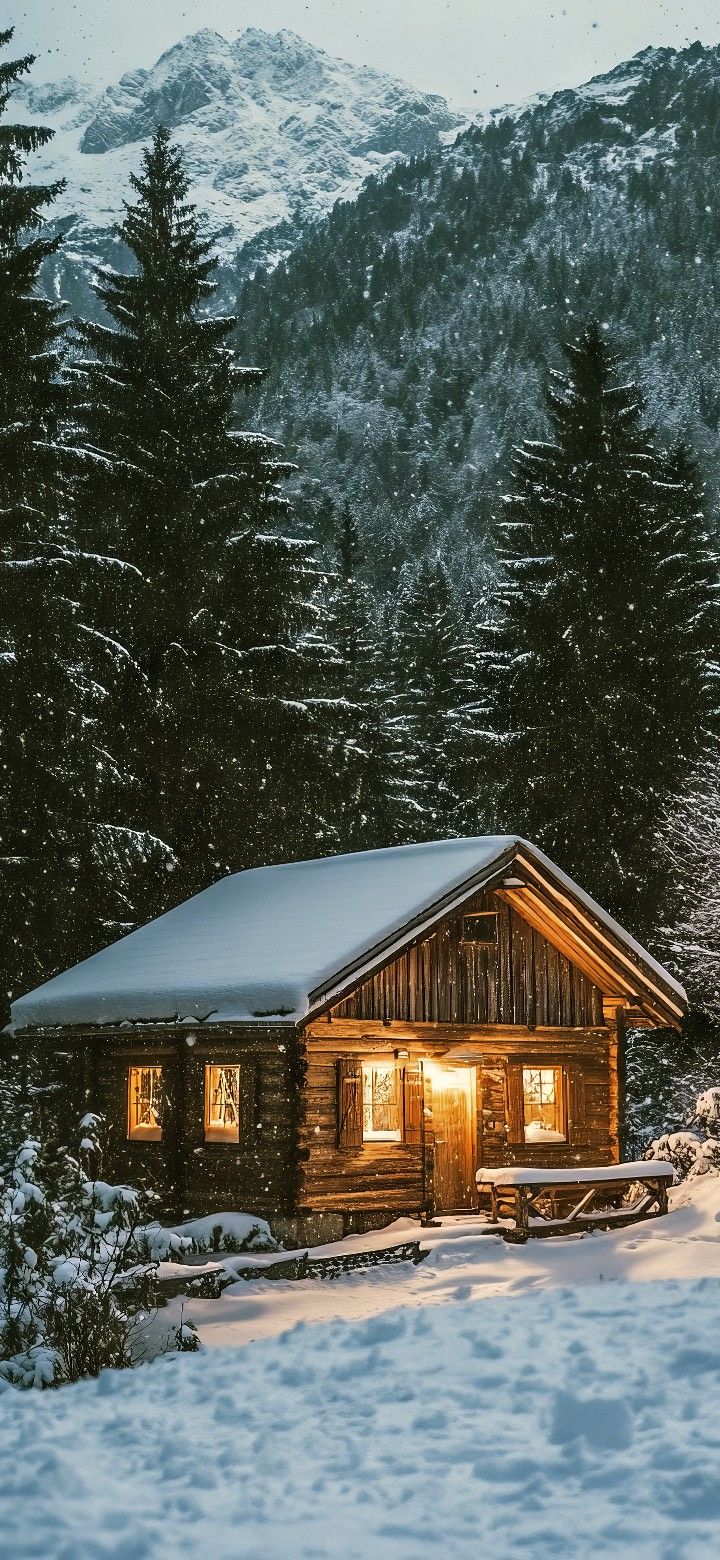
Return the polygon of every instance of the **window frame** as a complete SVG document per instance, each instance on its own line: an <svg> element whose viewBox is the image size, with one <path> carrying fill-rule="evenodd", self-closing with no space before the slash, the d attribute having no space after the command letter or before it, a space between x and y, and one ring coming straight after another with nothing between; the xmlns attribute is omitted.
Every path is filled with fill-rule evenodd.
<svg viewBox="0 0 720 1560"><path fill-rule="evenodd" d="M203 1069L203 1137L206 1146L214 1146L236 1148L240 1146L242 1133L242 1065L236 1062L218 1061L212 1062L205 1059ZM237 1098L236 1102L237 1122L236 1135L230 1136L220 1127L211 1128L209 1120L209 1100L212 1072L231 1068L237 1075Z"/></svg>
<svg viewBox="0 0 720 1560"><path fill-rule="evenodd" d="M526 1148L560 1148L570 1146L569 1123L569 1081L565 1067L560 1063L543 1061L521 1061L520 1066L520 1078L522 1102L522 1136L521 1141ZM552 1129L545 1140L543 1137L528 1138L525 1114L525 1072L545 1073L552 1072L555 1077L555 1109L558 1126Z"/></svg>
<svg viewBox="0 0 720 1560"><path fill-rule="evenodd" d="M361 1108L362 1146L369 1144L378 1144L395 1145L405 1143L404 1099L404 1085L403 1070L397 1058L393 1056L372 1056L361 1059ZM365 1097L365 1081L367 1072L371 1073L382 1068L394 1072L396 1083L396 1100L392 1103L396 1104L398 1125L397 1129L378 1130L372 1129L366 1132L365 1123L366 1102ZM369 1106L372 1113L375 1103L371 1094Z"/></svg>
<svg viewBox="0 0 720 1560"><path fill-rule="evenodd" d="M496 948L498 944L498 910L469 911L462 915L460 931L460 941L463 945L490 948ZM483 922L492 927L492 935L484 937L470 936L466 933L470 923L474 923L479 926Z"/></svg>
<svg viewBox="0 0 720 1560"><path fill-rule="evenodd" d="M155 1061L128 1062L126 1077L126 1141L134 1143L153 1143L162 1142L164 1137L163 1114L163 1063ZM156 1116L156 1125L148 1127L132 1120L137 1108L135 1101L137 1090L133 1090L134 1075L145 1072L157 1075L157 1085L152 1085L150 1097L151 1101L155 1098L156 1086L158 1097L158 1107L151 1106Z"/></svg>

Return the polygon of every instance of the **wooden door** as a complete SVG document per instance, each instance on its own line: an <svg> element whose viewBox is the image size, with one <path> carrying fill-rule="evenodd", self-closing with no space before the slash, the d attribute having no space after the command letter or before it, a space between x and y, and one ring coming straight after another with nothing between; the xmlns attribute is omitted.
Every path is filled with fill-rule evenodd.
<svg viewBox="0 0 720 1560"><path fill-rule="evenodd" d="M474 1184L476 1123L475 1100L475 1068L446 1068L434 1065L432 1069L432 1117L435 1147L434 1198L436 1210L440 1212L473 1207L475 1203L475 1189Z"/></svg>

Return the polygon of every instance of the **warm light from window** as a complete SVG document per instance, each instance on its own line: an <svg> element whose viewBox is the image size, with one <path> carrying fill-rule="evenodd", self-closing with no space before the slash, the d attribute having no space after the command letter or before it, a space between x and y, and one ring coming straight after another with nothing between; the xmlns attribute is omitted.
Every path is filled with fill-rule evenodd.
<svg viewBox="0 0 720 1560"><path fill-rule="evenodd" d="M363 1095L363 1140L400 1141L402 1136L401 1127L401 1112L399 1071L394 1062L373 1062L362 1063Z"/></svg>
<svg viewBox="0 0 720 1560"><path fill-rule="evenodd" d="M475 1077L475 1069L468 1066L460 1067L447 1066L436 1062L424 1061L424 1069L425 1075L431 1083L433 1095L440 1093L459 1090L471 1096Z"/></svg>
<svg viewBox="0 0 720 1560"><path fill-rule="evenodd" d="M561 1068L523 1068L524 1138L526 1143L543 1144L565 1142L566 1138L563 1128Z"/></svg>
<svg viewBox="0 0 720 1560"><path fill-rule="evenodd" d="M158 1065L151 1066L130 1066L128 1070L128 1138L135 1140L158 1141L162 1139L161 1111L162 1067Z"/></svg>
<svg viewBox="0 0 720 1560"><path fill-rule="evenodd" d="M238 1143L240 1136L240 1068L236 1065L222 1065L208 1064L205 1068L205 1139L210 1142Z"/></svg>

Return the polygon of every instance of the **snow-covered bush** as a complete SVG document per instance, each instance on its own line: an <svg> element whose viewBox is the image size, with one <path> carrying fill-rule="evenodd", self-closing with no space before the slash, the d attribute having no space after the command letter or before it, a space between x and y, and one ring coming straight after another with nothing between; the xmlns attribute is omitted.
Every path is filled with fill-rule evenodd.
<svg viewBox="0 0 720 1560"><path fill-rule="evenodd" d="M241 1212L222 1212L190 1220L180 1225L167 1227L154 1223L137 1232L140 1249L147 1258L154 1261L175 1260L181 1261L187 1253L230 1252L270 1252L279 1250L278 1242L273 1236L267 1221L257 1216Z"/></svg>
<svg viewBox="0 0 720 1560"><path fill-rule="evenodd" d="M672 1164L677 1180L685 1180L695 1163L700 1140L695 1133L688 1131L680 1131L675 1133L664 1134L650 1144L645 1153L645 1158L649 1160L663 1161Z"/></svg>
<svg viewBox="0 0 720 1560"><path fill-rule="evenodd" d="M645 1159L668 1162L674 1167L677 1180L690 1180L706 1174L720 1175L720 1088L714 1087L703 1092L697 1100L692 1124L704 1129L706 1134L704 1138L696 1131L685 1130L664 1134L650 1144L645 1153Z"/></svg>
<svg viewBox="0 0 720 1560"><path fill-rule="evenodd" d="M695 1113L695 1119L698 1125L705 1130L709 1138L720 1139L720 1087L711 1087L702 1093L697 1099Z"/></svg>
<svg viewBox="0 0 720 1560"><path fill-rule="evenodd" d="M0 1177L0 1381L21 1387L54 1385L96 1375L104 1368L129 1366L133 1361L133 1335L147 1310L156 1264L142 1258L138 1249L137 1232L147 1218L146 1199L132 1187L111 1185L96 1176L101 1157L99 1117L83 1117L79 1153L45 1148L37 1139L27 1138L9 1160Z"/></svg>

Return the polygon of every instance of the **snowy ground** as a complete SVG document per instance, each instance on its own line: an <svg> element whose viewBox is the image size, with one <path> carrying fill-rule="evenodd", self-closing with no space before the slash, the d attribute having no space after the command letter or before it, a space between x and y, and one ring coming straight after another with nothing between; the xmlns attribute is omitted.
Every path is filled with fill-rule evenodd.
<svg viewBox="0 0 720 1560"><path fill-rule="evenodd" d="M427 1233L432 1253L420 1267L387 1267L325 1283L258 1280L191 1307L208 1349L48 1394L7 1392L0 1399L0 1441L4 1449L0 1512L2 1554L76 1560L212 1555L216 1557L416 1557L437 1552L462 1557L629 1555L636 1560L707 1560L720 1544L720 1352L720 1180L707 1178L675 1193L671 1216L624 1231L511 1247L457 1225Z"/></svg>

